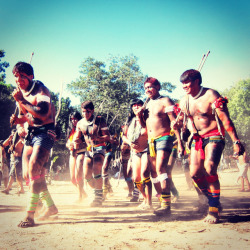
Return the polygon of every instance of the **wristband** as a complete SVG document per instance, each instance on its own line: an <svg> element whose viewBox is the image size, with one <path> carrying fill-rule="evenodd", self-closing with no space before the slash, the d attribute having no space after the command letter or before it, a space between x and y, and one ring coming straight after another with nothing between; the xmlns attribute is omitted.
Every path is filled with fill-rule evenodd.
<svg viewBox="0 0 250 250"><path fill-rule="evenodd" d="M232 143L234 144L237 145L235 144L240 144L241 143L240 140L237 140Z"/></svg>

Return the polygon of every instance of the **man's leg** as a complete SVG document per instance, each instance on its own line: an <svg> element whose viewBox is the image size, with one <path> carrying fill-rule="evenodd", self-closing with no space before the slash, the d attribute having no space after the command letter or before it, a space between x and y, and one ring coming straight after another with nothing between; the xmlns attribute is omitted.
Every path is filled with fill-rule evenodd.
<svg viewBox="0 0 250 250"><path fill-rule="evenodd" d="M162 191L161 196L161 207L153 212L157 215L163 215L168 214L170 213L171 199L170 186L171 188L171 180L167 177L171 176L171 171L169 170L167 166L170 154L170 152L162 150L158 150L157 152L156 159L156 170L158 178L161 184Z"/></svg>
<svg viewBox="0 0 250 250"><path fill-rule="evenodd" d="M87 183L93 190L95 186L94 187L95 182L94 184L93 171L93 159L90 157L87 156L89 155L85 153L85 155L83 163L83 172L86 185Z"/></svg>
<svg viewBox="0 0 250 250"><path fill-rule="evenodd" d="M146 156L148 157L148 161L150 166L150 170L151 178L152 182L157 193L156 195L160 202L160 199L162 191L161 184L159 180L158 179L157 173L156 170L156 159L152 157L151 158L149 154Z"/></svg>
<svg viewBox="0 0 250 250"><path fill-rule="evenodd" d="M17 179L17 181L20 187L20 191L19 189L18 194L23 194L24 193L23 180L22 176L18 176Z"/></svg>
<svg viewBox="0 0 250 250"><path fill-rule="evenodd" d="M206 176L206 180L208 184L208 191L207 189L208 194L209 210L208 216L205 218L204 222L206 222L212 224L217 223L219 219L219 211L221 207L220 204L220 183L218 177L217 170L220 160L224 147L224 142L217 143L211 142L210 141L205 148L205 159L204 166L206 170L207 175Z"/></svg>
<svg viewBox="0 0 250 250"><path fill-rule="evenodd" d="M93 157L93 169L94 183L95 188L94 193L95 191L95 196L93 201L91 204L92 207L102 206L103 197L102 182L102 174L101 176L102 171L102 167L104 159L104 156L101 154L95 154Z"/></svg>
<svg viewBox="0 0 250 250"><path fill-rule="evenodd" d="M103 186L103 198L106 199L106 197L109 191L110 187L109 179L108 168L112 158L112 155L108 153L105 156L102 168L102 172Z"/></svg>
<svg viewBox="0 0 250 250"><path fill-rule="evenodd" d="M173 183L172 172L176 159L177 155L177 149L173 148L171 154L169 158L168 165L169 172L168 177L170 181L170 190L173 196L172 202L175 203L179 198L179 193L175 186L174 181Z"/></svg>
<svg viewBox="0 0 250 250"><path fill-rule="evenodd" d="M32 148L31 146L24 146L23 157L24 157L24 161L30 157L28 168L29 172L30 182L30 192L28 202L27 210L27 214L24 220L20 222L19 227L30 227L34 225L34 216L37 206L39 199L41 199L47 208L43 216L47 217L58 212L50 195L46 184L45 177L42 172L43 166L48 159L49 155L49 151L41 146L37 145Z"/></svg>
<svg viewBox="0 0 250 250"><path fill-rule="evenodd" d="M17 158L16 159L16 164L15 162L16 171L15 169L16 176L16 180L20 188L18 192L18 194L23 194L24 192L23 184L22 171L22 161L21 157Z"/></svg>
<svg viewBox="0 0 250 250"><path fill-rule="evenodd" d="M9 192L11 188L14 181L14 177L11 175L10 175L6 189L5 189L0 192L7 194L9 194Z"/></svg>
<svg viewBox="0 0 250 250"><path fill-rule="evenodd" d="M129 163L130 159L122 159L122 165L123 175L128 187L128 193L129 191L128 196L130 198L132 198L132 193L134 189L134 187L132 179L132 171L130 171L131 167L127 165L131 164Z"/></svg>

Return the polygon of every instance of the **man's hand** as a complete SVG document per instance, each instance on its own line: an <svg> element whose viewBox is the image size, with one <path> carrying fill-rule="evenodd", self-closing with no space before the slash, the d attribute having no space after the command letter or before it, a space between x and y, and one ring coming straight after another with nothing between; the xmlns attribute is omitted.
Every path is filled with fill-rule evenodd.
<svg viewBox="0 0 250 250"><path fill-rule="evenodd" d="M23 127L19 127L17 131L18 131L18 135L21 137L25 137L27 133L26 132L24 128Z"/></svg>
<svg viewBox="0 0 250 250"><path fill-rule="evenodd" d="M238 159L239 155L240 156L241 154L242 156L245 151L244 147L241 143L240 141L238 144L234 144L233 147L234 152L233 157L233 158Z"/></svg>
<svg viewBox="0 0 250 250"><path fill-rule="evenodd" d="M182 142L179 142L178 145L178 156L183 156L184 155L184 151L185 149Z"/></svg>
<svg viewBox="0 0 250 250"><path fill-rule="evenodd" d="M13 115L10 117L10 124L16 124L14 125L18 124L22 124L26 122L27 122L27 118L24 116L20 117L20 118L15 115L16 114L11 114Z"/></svg>
<svg viewBox="0 0 250 250"><path fill-rule="evenodd" d="M24 100L23 94L22 93L20 89L18 88L17 88L13 91L12 95L15 100L15 101L19 102Z"/></svg>

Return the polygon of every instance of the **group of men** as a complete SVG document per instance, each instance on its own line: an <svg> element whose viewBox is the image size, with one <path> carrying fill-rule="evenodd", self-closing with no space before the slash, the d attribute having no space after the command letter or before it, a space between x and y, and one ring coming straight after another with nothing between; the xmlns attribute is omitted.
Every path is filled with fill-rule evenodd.
<svg viewBox="0 0 250 250"><path fill-rule="evenodd" d="M196 70L187 70L180 77L186 96L182 99L178 108L171 99L160 95L160 82L155 78L149 76L144 83L145 94L148 98L147 104L142 106L139 112L141 125L147 129L148 139L148 159L151 169L151 176L152 182L159 186L161 191L160 202L160 207L153 212L157 215L169 215L171 211L171 197L170 193L171 183L171 169L168 165L169 158L173 147L173 132L178 145L178 150L181 155L184 150L180 132L189 129L191 133L190 150L190 174L193 180L203 194L207 197L209 208L205 222L212 223L217 223L219 219L219 213L221 209L220 198L220 185L217 173L217 169L225 143L225 129L233 141L235 157L244 154L244 148L238 137L234 126L229 116L226 99L221 97L215 90L201 87L202 80L200 72ZM48 191L45 179L45 165L47 161L56 136L55 131L55 109L51 101L50 91L40 81L34 80L34 73L31 65L20 61L13 67L13 72L17 86L12 95L18 105L20 112L18 116L12 115L11 120L17 127L20 135L26 133L23 124L28 123L28 129L24 145L22 157L25 181L29 181L29 197L26 217L20 222L19 227L30 227L34 225L34 215L39 200L42 200L46 209L40 218L44 218L59 213ZM102 179L102 168L105 156L106 143L111 140L107 125L103 118L94 115L94 104L90 101L84 101L81 106L83 118L77 123L77 133L74 141L75 149L84 137L87 147L84 160L87 167L84 176L88 183L95 191L95 197L91 205L100 206L103 200Z"/></svg>

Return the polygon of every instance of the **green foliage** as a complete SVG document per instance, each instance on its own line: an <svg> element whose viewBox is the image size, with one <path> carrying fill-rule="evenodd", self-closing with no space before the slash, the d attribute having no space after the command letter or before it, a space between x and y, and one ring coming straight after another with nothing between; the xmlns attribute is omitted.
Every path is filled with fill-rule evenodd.
<svg viewBox="0 0 250 250"><path fill-rule="evenodd" d="M96 112L106 117L108 125L114 118L118 114L110 129L112 133L117 132L126 119L128 112L129 104L131 99L138 98L144 99L144 86L143 84L146 77L141 71L138 62L138 58L132 55L122 57L117 57L111 56L108 60L108 66L103 62L96 60L93 58L89 57L84 60L80 67L80 78L68 85L68 88L72 94L80 98L81 102L86 100L90 100L94 103ZM162 83L162 91L172 92L175 87L170 83L164 82L166 83ZM105 102L100 110L99 108L104 99Z"/></svg>
<svg viewBox="0 0 250 250"><path fill-rule="evenodd" d="M12 91L13 93L14 87L11 85L7 85L3 82L0 82L0 115L1 119L0 128L0 139L3 140L7 138L10 134L11 130L10 125L10 117L14 112L15 108L15 104L14 100L11 95Z"/></svg>
<svg viewBox="0 0 250 250"><path fill-rule="evenodd" d="M6 77L5 73L5 69L9 67L9 63L4 61L5 62L1 62L2 58L6 55L5 54L4 50L0 50L0 82L5 82L5 77Z"/></svg>
<svg viewBox="0 0 250 250"><path fill-rule="evenodd" d="M65 146L67 138L66 139L66 134L68 126L69 115L76 109L71 106L71 102L69 98L67 96L66 100L65 98L61 98L61 108L57 121L61 129L61 136L60 140L56 141L53 148L53 167L54 171L58 166L63 166L68 163L68 151ZM59 93L57 93L51 92L52 101L55 106L56 110L58 113L60 97Z"/></svg>
<svg viewBox="0 0 250 250"><path fill-rule="evenodd" d="M229 101L228 105L229 113L230 111L230 116L236 128L238 136L244 144L245 146L249 145L250 141L250 101L249 97L250 91L250 79L245 79L247 80L242 80L237 83L229 89L224 91L223 95L227 97ZM232 143L228 136L227 137L229 140L228 139L227 148L228 146L232 147Z"/></svg>

